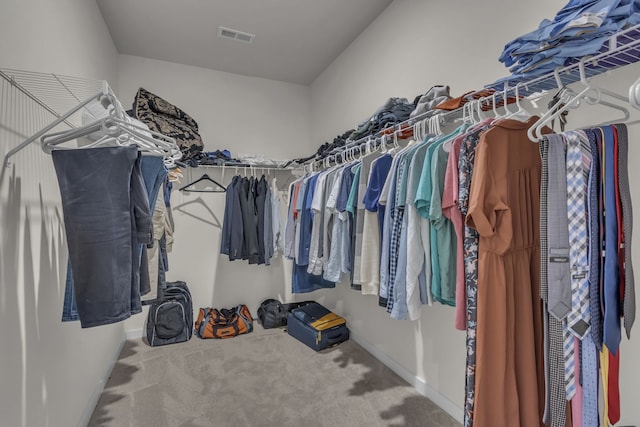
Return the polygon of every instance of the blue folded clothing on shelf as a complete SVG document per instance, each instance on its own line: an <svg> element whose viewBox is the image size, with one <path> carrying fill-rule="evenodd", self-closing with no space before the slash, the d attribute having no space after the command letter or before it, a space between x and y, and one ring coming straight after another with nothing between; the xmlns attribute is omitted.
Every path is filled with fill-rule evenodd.
<svg viewBox="0 0 640 427"><path fill-rule="evenodd" d="M499 60L509 67L512 75L500 81L521 81L545 74L552 71L559 66L565 66L575 62L579 58L600 52L606 40L614 34L632 26L640 24L640 0L608 0L590 1L572 0L559 11L553 21L543 20L537 29L517 38L506 45Z"/></svg>

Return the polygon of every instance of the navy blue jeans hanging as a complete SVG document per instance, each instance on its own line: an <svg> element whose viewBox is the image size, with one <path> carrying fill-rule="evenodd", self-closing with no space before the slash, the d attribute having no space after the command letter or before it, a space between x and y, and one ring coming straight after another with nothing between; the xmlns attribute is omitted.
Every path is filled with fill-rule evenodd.
<svg viewBox="0 0 640 427"><path fill-rule="evenodd" d="M118 322L141 311L139 272L139 245L151 243L152 236L152 225L148 198L140 169L140 159L136 146L69 150L55 150L52 155L61 193L66 232L73 283L73 295L76 301L78 315L83 328ZM70 294L65 299L65 312L73 316L72 299Z"/></svg>

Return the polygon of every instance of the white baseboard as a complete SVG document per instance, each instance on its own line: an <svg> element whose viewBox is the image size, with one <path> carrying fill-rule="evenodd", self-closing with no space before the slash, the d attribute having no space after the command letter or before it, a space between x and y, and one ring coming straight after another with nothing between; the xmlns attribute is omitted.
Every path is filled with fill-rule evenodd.
<svg viewBox="0 0 640 427"><path fill-rule="evenodd" d="M428 398L454 418L461 423L463 422L463 408L459 406L443 395L434 388L428 384L422 379L416 376L408 370L361 336L353 331L350 331L350 338L352 339L398 375L410 384L421 394Z"/></svg>
<svg viewBox="0 0 640 427"><path fill-rule="evenodd" d="M134 330L129 330L125 331L126 336L126 340L136 339L140 339L144 337L145 330L141 329L132 329Z"/></svg>
<svg viewBox="0 0 640 427"><path fill-rule="evenodd" d="M111 362L105 371L103 376L97 383L78 424L78 427L85 427L88 425L91 418L106 384L116 364L123 347L126 340L124 333L118 346L116 346Z"/></svg>

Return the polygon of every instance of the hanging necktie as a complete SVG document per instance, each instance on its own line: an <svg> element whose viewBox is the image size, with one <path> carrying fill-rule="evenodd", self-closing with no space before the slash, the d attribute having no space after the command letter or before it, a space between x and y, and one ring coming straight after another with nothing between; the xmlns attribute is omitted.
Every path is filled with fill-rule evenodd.
<svg viewBox="0 0 640 427"><path fill-rule="evenodd" d="M623 267L624 271L624 288L623 305L624 325L628 339L630 334L635 318L635 303L636 299L635 292L634 273L631 258L631 243L633 219L633 214L628 173L628 140L627 129L624 124L613 125L617 131L619 165L618 169L619 189L622 208L623 235L623 239L622 243L624 255Z"/></svg>
<svg viewBox="0 0 640 427"><path fill-rule="evenodd" d="M597 191L599 183L599 162L595 130L586 130L589 146L582 151L591 158L588 179L588 193L589 243L588 253L589 257L589 276L591 329L581 344L581 375L583 396L582 401L582 427L599 427L598 412L598 351L594 337L594 333L598 328L599 320L599 259L600 251L599 247L598 214L599 209Z"/></svg>
<svg viewBox="0 0 640 427"><path fill-rule="evenodd" d="M548 145L547 239L548 247L548 292L549 322L549 360L551 395L551 417L552 425L557 426L556 422L561 420L566 409L566 400L571 400L576 393L575 362L575 339L567 327L566 318L571 309L571 291L569 246L570 242L568 229L569 225L567 210L567 176L565 142L562 135L547 135Z"/></svg>
<svg viewBox="0 0 640 427"><path fill-rule="evenodd" d="M619 201L620 195L618 184L618 137L616 129L612 126L607 126L603 129L605 136L605 147L607 158L607 173L605 177L605 213L606 224L605 243L605 308L604 339L609 352L609 368L607 398L609 402L609 423L614 424L620 420L620 390L618 377L620 369L620 351L619 347L621 338L620 319L621 309L619 288L623 278L619 260L621 238L620 232L623 225L620 220L622 212Z"/></svg>
<svg viewBox="0 0 640 427"><path fill-rule="evenodd" d="M568 241L568 219L566 213L566 155L565 144L561 135L548 134L540 143L542 165L541 188L540 236L541 260L541 296L549 312L555 297L560 294L550 288L561 285L570 287L570 280L566 283L558 278L569 278ZM543 422L551 427L565 427L567 411L565 376L565 360L563 350L564 335L563 330L563 321L554 315L545 313L545 348L546 400ZM558 253L550 260L552 253L549 249L553 246L565 248L564 259L557 257ZM567 372L574 372L572 365ZM567 332L568 335L573 342L573 336ZM570 291L568 304L570 305Z"/></svg>
<svg viewBox="0 0 640 427"><path fill-rule="evenodd" d="M604 162L605 212L605 244L604 267L604 326L603 335L604 343L612 354L616 355L621 339L620 316L619 283L618 242L618 225L616 210L616 195L617 191L615 184L615 137L611 126L606 126L602 128L604 135L604 146L605 158Z"/></svg>
<svg viewBox="0 0 640 427"><path fill-rule="evenodd" d="M569 225L571 272L572 309L567 318L567 326L573 335L582 340L590 328L589 291L588 275L589 271L588 248L588 235L586 201L586 183L585 176L591 163L585 164L581 147L582 140L588 145L588 139L583 131L566 133L567 147L567 202Z"/></svg>

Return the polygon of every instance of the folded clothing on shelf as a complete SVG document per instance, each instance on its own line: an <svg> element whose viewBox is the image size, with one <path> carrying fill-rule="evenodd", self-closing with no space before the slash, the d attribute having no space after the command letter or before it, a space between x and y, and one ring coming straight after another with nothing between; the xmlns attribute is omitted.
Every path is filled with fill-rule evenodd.
<svg viewBox="0 0 640 427"><path fill-rule="evenodd" d="M521 36L507 43L499 59L510 69L511 75L497 81L496 84L521 81L548 73L560 66L565 66L577 62L579 58L600 52L606 40L616 33L640 23L640 0L604 0L594 1L572 0L558 12L553 20L543 20L537 29Z"/></svg>

